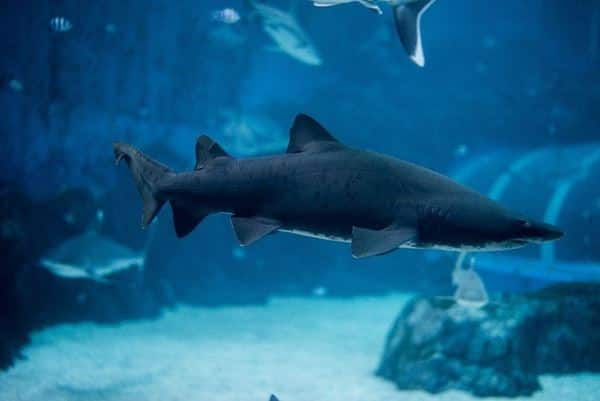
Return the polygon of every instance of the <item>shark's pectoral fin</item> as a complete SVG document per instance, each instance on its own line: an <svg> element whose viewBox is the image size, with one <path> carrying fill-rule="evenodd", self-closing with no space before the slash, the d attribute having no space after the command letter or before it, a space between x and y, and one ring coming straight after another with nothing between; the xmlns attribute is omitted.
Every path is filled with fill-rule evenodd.
<svg viewBox="0 0 600 401"><path fill-rule="evenodd" d="M189 211L185 208L171 201L171 205L173 217L173 221L177 237L181 238L191 233L194 229L209 213L193 213Z"/></svg>
<svg viewBox="0 0 600 401"><path fill-rule="evenodd" d="M236 216L235 215L231 217L232 225L237 238L242 246L249 245L265 236L274 232L280 228L281 224L278 222L270 219L266 219L258 217L253 217L249 218Z"/></svg>
<svg viewBox="0 0 600 401"><path fill-rule="evenodd" d="M422 15L436 0L419 0L410 2L401 3L393 8L394 21L397 33L404 48L413 62L419 66L424 67L425 61L422 44L420 25L420 20Z"/></svg>
<svg viewBox="0 0 600 401"><path fill-rule="evenodd" d="M353 227L352 234L352 241L351 245L353 257L358 258L385 254L390 252L416 237L416 229L408 227L392 227L394 226L379 230L374 230L363 228Z"/></svg>

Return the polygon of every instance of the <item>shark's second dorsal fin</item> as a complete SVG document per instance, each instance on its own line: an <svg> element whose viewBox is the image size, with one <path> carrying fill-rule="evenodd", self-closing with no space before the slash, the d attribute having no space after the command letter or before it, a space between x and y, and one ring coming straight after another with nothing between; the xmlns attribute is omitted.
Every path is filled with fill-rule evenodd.
<svg viewBox="0 0 600 401"><path fill-rule="evenodd" d="M290 135L287 153L315 152L336 149L344 146L335 138L320 124L315 120L309 116L304 114L298 114L290 130Z"/></svg>
<svg viewBox="0 0 600 401"><path fill-rule="evenodd" d="M195 149L196 153L196 161L195 170L201 169L209 162L215 159L220 158L231 158L231 156L225 152L219 144L212 139L206 135L201 135L197 140Z"/></svg>

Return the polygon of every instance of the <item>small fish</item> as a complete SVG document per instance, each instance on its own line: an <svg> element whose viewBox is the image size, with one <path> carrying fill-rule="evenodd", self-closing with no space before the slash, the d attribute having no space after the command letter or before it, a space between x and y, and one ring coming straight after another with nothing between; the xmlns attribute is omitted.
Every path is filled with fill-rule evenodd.
<svg viewBox="0 0 600 401"><path fill-rule="evenodd" d="M327 295L328 291L326 287L320 286L315 288L314 288L312 292L314 296L319 297L323 297Z"/></svg>
<svg viewBox="0 0 600 401"><path fill-rule="evenodd" d="M225 9L217 10L212 12L212 19L215 21L227 24L235 24L240 21L241 18L239 13L235 9L231 8L223 8Z"/></svg>
<svg viewBox="0 0 600 401"><path fill-rule="evenodd" d="M112 34L116 33L116 31L117 29L115 24L111 23L107 23L104 28L106 33Z"/></svg>
<svg viewBox="0 0 600 401"><path fill-rule="evenodd" d="M72 29L72 25L70 21L64 17L55 17L50 20L49 25L50 29L55 32L59 32L62 33L67 32Z"/></svg>
<svg viewBox="0 0 600 401"><path fill-rule="evenodd" d="M460 144L455 150L454 155L457 157L464 157L468 154L469 150L468 146L465 144Z"/></svg>
<svg viewBox="0 0 600 401"><path fill-rule="evenodd" d="M15 92L19 93L23 91L24 87L21 81L17 79L11 79L8 83L8 87Z"/></svg>

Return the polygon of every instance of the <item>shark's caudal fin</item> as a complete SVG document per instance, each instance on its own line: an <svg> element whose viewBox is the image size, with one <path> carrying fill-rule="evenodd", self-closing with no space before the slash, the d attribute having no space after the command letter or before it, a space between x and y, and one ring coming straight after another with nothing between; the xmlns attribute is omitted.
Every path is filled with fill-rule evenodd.
<svg viewBox="0 0 600 401"><path fill-rule="evenodd" d="M420 20L422 15L436 0L418 0L409 2L401 2L393 7L394 20L397 32L401 42L404 48L413 62L422 68L425 64L425 59L423 51L420 27Z"/></svg>
<svg viewBox="0 0 600 401"><path fill-rule="evenodd" d="M123 143L113 143L113 149L117 165L122 159L127 163L139 193L142 198L143 206L142 227L146 228L158 213L165 201L156 198L155 194L157 183L166 175L174 174L169 168L150 158L138 150L131 146Z"/></svg>

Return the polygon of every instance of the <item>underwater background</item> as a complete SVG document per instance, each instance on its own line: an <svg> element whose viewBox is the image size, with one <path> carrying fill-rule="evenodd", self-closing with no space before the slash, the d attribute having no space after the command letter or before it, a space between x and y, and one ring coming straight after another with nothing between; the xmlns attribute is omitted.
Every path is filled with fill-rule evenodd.
<svg viewBox="0 0 600 401"><path fill-rule="evenodd" d="M438 0L426 11L421 22L426 64L422 69L410 61L397 38L389 5L381 2L382 16L356 3L315 8L310 0L264 1L294 18L320 57L318 65L303 62L278 49L247 2L231 0L108 0L103 2L3 0L0 11L0 400L267 400L273 392L282 401L469 400L482 397L546 400L596 400L600 387L600 1L516 0L495 1ZM189 237L176 239L169 207L147 231L140 228L141 201L124 167L114 167L113 141L128 142L176 170L191 170L195 162L195 141L199 134L211 135L233 157L285 153L291 121L301 111L315 117L346 145L385 153L441 172L524 214L559 226L566 234L560 241L499 253L468 254L464 262L476 270L491 299L483 309L458 303L452 279L457 253L403 249L381 257L353 260L348 245L285 234L272 235L248 247L240 247L225 215L209 216ZM72 258L89 270L101 262L107 269L83 278L51 266L53 261ZM115 268L122 259L132 260L132 268Z"/></svg>

